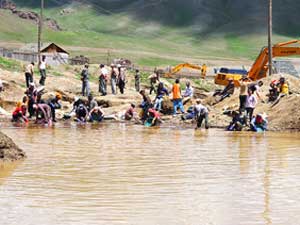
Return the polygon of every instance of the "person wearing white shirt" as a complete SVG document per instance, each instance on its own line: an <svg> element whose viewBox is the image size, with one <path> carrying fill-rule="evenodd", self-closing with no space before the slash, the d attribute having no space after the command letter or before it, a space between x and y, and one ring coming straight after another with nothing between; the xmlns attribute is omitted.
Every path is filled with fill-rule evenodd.
<svg viewBox="0 0 300 225"><path fill-rule="evenodd" d="M205 129L209 129L209 125L208 116L209 113L208 108L201 104L202 103L201 99L197 99L196 101L196 105L194 107L194 114L197 122L197 126L196 129L197 129L201 128L203 120L205 120Z"/></svg>
<svg viewBox="0 0 300 225"><path fill-rule="evenodd" d="M194 90L191 86L189 81L186 82L186 87L185 91L183 95L183 103L184 105L192 99L194 92Z"/></svg>
<svg viewBox="0 0 300 225"><path fill-rule="evenodd" d="M246 101L246 106L245 104L247 114L249 117L249 122L251 122L253 115L254 110L258 101L257 102L257 98L255 94L254 96L253 90L249 89L248 92L247 100Z"/></svg>
<svg viewBox="0 0 300 225"><path fill-rule="evenodd" d="M45 85L46 75L46 55L45 57L43 54L42 59L39 65L39 69L41 78L40 79L39 84L43 86Z"/></svg>

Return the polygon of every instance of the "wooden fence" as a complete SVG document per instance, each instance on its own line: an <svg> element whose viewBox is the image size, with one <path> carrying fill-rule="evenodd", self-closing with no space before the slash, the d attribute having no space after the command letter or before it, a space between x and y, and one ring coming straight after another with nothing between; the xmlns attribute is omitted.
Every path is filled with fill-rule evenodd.
<svg viewBox="0 0 300 225"><path fill-rule="evenodd" d="M0 56L3 57L10 58L22 61L29 62L37 62L38 57L36 53L30 53L22 52L11 50L6 49L4 48L0 48Z"/></svg>

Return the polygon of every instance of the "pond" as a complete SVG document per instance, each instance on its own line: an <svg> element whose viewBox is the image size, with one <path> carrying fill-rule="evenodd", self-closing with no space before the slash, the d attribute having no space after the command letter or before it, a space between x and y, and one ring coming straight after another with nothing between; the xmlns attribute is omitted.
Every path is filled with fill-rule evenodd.
<svg viewBox="0 0 300 225"><path fill-rule="evenodd" d="M0 204L1 210L0 219L2 225L78 225L87 224L174 225L208 225L299 224L300 218L300 133L269 133L263 134L247 133L231 133L215 129L198 131L173 127L157 128L147 128L137 125L104 123L100 125L88 125L84 126L65 124L58 125L54 128L39 128L35 127L21 128L2 127L2 131L12 138L27 154L27 159L22 163L0 165Z"/></svg>

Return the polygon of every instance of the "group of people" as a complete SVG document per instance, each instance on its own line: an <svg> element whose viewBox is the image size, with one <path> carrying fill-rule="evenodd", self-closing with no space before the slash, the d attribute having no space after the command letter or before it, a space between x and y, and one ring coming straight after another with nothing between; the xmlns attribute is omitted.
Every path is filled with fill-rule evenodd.
<svg viewBox="0 0 300 225"><path fill-rule="evenodd" d="M225 112L232 117L232 121L227 128L229 131L236 130L240 131L247 126L253 131L259 132L267 130L268 121L266 113L259 113L255 115L254 112L256 107L259 102L265 103L266 102L263 98L260 88L264 85L262 81L255 82L251 82L247 77L248 76L243 76L240 81L236 81L240 87L239 101L240 103L238 111ZM267 102L272 104L271 108L278 103L281 99L289 94L289 86L285 78L282 77L278 80L274 80L270 83L269 94L267 95L268 99ZM234 83L231 78L224 90L223 96L230 97L234 92ZM228 89L230 91L228 94Z"/></svg>
<svg viewBox="0 0 300 225"><path fill-rule="evenodd" d="M172 113L175 118L180 112L182 120L195 120L199 129L205 120L205 128L209 129L209 110L200 99L196 99L192 102L194 91L190 83L186 81L184 93L181 89L180 79L176 79L171 89L168 89L161 80L158 72L156 71L148 77L150 84L149 96L140 86L140 71L137 69L134 76L135 86L135 90L141 94L143 100L140 106L141 110L140 117L138 115L135 104L131 104L122 117L125 120L140 120L145 126L153 126L162 122L160 113L170 113L166 107L164 107L164 102L171 98L173 106ZM266 114L254 114L256 106L260 101L264 102L259 89L263 86L262 80L256 83L250 81L246 75L239 80L228 79L228 84L223 90L214 92L214 96L219 96L217 101L221 101L233 95L235 90L235 86L240 86L239 103L239 109L224 113L232 117L232 121L226 129L230 131L239 131L248 126L252 131L265 131L268 123ZM26 84L27 88L23 100L17 103L12 115L12 120L16 122L21 121L28 122L29 119L35 116L37 122L46 123L50 124L56 121L55 110L61 108L60 100L63 97L58 93L54 96L44 99L42 96L46 78L46 68L47 66L44 55L39 65L40 77L39 83L40 87L36 88L33 81L34 63L30 63L26 68L25 75ZM96 101L91 93L89 82L89 65L85 64L81 73L82 89L82 96L88 96L87 102L79 98L75 98L72 111L66 117L74 115L78 122L101 122L105 117L104 110ZM114 96L119 91L123 95L126 83L126 69L120 65L111 64L109 69L102 63L99 67L99 91L103 97L107 94L107 88L108 80L110 80L111 92ZM285 78L282 77L278 80L273 80L270 85L268 102L271 102L273 106L279 102L281 98L289 94L289 86ZM184 105L190 101L194 104L186 109ZM149 98L155 92L154 99Z"/></svg>
<svg viewBox="0 0 300 225"><path fill-rule="evenodd" d="M50 96L46 98L42 98L44 88L36 88L34 83L31 82L25 92L25 96L23 97L22 102L17 102L16 107L12 114L12 122L23 122L28 123L29 119L36 118L36 123L46 124L50 125L54 122L56 122L56 115L55 110L61 108L61 102L62 96L59 92L54 96Z"/></svg>
<svg viewBox="0 0 300 225"><path fill-rule="evenodd" d="M126 69L119 64L118 65L112 64L111 63L110 70L108 70L104 64L100 64L99 69L99 73L98 77L99 81L99 87L98 91L102 96L106 96L107 94L107 85L109 80L110 80L111 90L113 95L116 95L118 91L117 88L118 88L121 94L124 94L126 82ZM82 89L82 96L89 96L91 92L89 81L90 76L89 69L89 65L85 64L83 69L81 73Z"/></svg>
<svg viewBox="0 0 300 225"><path fill-rule="evenodd" d="M151 121L155 121L151 123L153 125L161 121L159 113L162 112L167 113L167 109L163 109L162 105L164 101L168 99L171 95L173 107L172 113L175 118L180 112L182 120L192 119L197 122L197 129L201 128L203 120L205 120L205 128L207 129L209 128L208 117L209 109L203 105L201 99L196 99L191 111L186 111L184 105L188 102L192 100L194 94L194 90L191 86L190 82L186 82L185 91L182 93L181 87L179 79L176 79L170 91L165 87L163 82L160 81L158 76L155 77L159 83L157 89L153 87L150 88L150 96L153 90L156 94L154 99L152 101L151 99L144 89L139 92L143 99L141 106L142 110L141 116L141 120L147 122L149 116ZM156 75L152 75L148 77L153 79Z"/></svg>
<svg viewBox="0 0 300 225"><path fill-rule="evenodd" d="M29 88L30 84L34 82L34 70L35 64L36 63L32 62L26 66L25 69L25 75L26 87ZM39 68L40 78L39 83L41 86L45 86L46 76L46 69L47 65L46 60L46 56L43 55L40 62L38 66Z"/></svg>

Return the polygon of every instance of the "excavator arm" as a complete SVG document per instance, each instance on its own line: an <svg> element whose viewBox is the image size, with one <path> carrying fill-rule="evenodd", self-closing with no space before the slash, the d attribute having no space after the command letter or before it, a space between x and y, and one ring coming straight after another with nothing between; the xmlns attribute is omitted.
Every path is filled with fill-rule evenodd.
<svg viewBox="0 0 300 225"><path fill-rule="evenodd" d="M248 73L248 78L254 81L261 79L267 76L268 66L268 48L264 47L256 59ZM295 46L295 44L300 44L300 40L291 40L291 41L275 44L272 48L272 58L275 57L283 57L296 55L300 55L300 47ZM228 79L231 78L234 80L235 86L239 86L239 82L237 82L241 79L242 75L241 74L219 73L218 73L215 78L215 83L221 85L227 85L228 83Z"/></svg>
<svg viewBox="0 0 300 225"><path fill-rule="evenodd" d="M268 59L269 55L268 52L268 48L263 48L250 70L248 76L253 81L261 79L267 76L268 66ZM296 55L300 55L300 47L290 47L287 45L291 45L296 43L300 43L300 41L296 40L288 42L287 42L274 45L272 48L272 58L277 57L283 57Z"/></svg>
<svg viewBox="0 0 300 225"><path fill-rule="evenodd" d="M180 71L180 70L184 68L188 68L197 70L201 70L202 67L200 66L188 63L182 63L184 64L179 64L177 65L173 68L172 68L171 72L165 74L166 77L170 77L174 74Z"/></svg>

